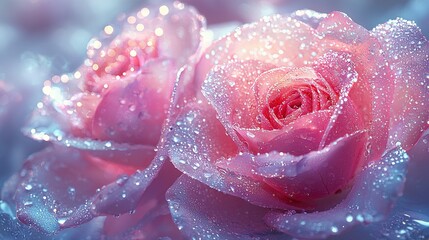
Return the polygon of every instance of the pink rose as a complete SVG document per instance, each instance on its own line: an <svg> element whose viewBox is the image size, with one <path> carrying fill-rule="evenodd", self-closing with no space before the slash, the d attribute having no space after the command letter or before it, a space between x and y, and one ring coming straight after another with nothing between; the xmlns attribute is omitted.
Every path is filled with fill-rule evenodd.
<svg viewBox="0 0 429 240"><path fill-rule="evenodd" d="M169 177L155 178L166 160L163 148L164 125L169 111L169 107L178 77L184 82L190 79L185 70L191 72L201 53L202 33L205 27L204 18L193 9L177 2L152 8L143 8L135 14L122 17L121 24L106 26L100 38L93 38L88 45L88 57L80 68L72 74L57 76L44 84L45 99L37 104L37 108L25 132L35 139L53 142L52 146L29 157L21 171L9 181L3 191L2 199L12 199L16 202L18 218L23 222L50 233L81 224L99 216L107 216L104 230L108 236L118 236L131 229L144 216L143 222L148 221L146 228L153 228L152 224L162 224L170 219L164 196L165 191L178 174L174 168L163 167ZM120 217L122 223L127 222L127 229L111 216L137 211L132 217ZM159 232L152 232L148 236L156 237ZM160 231L170 231L163 227Z"/></svg>
<svg viewBox="0 0 429 240"><path fill-rule="evenodd" d="M290 16L271 16L237 29L208 48L196 68L196 83L202 89L196 101L188 103L182 110L169 135L169 155L174 165L184 173L167 194L174 220L190 238L206 238L210 235L221 239L263 237L282 237L281 232L300 238L321 238L340 233L356 224L380 221L386 216L395 200L401 194L407 168L408 157L405 151L410 149L428 127L429 113L428 109L429 101L428 77L429 69L429 43L415 24L402 19L392 20L369 31L355 23L343 13L322 14L310 11L298 11Z"/></svg>

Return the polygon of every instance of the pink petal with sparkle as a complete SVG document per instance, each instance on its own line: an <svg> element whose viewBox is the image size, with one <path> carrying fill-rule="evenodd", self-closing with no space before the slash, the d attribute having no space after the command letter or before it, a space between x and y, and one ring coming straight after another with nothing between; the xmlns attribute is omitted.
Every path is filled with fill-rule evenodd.
<svg viewBox="0 0 429 240"><path fill-rule="evenodd" d="M177 68L173 71L177 73L180 67L195 61L198 56L199 58L205 24L205 20L193 7L187 6L179 2L163 4L163 7L168 10L161 13L158 6L149 8L144 8L137 12L124 18L122 22L118 26L114 26L114 34L108 35L101 35L99 39L94 38L90 43L88 47L88 59L80 69L84 76L84 81L85 89L90 91L101 92L105 90L104 84L110 85L117 81L127 81L127 76L139 71L141 67L144 67L148 61L159 59L168 59L175 62Z"/></svg>
<svg viewBox="0 0 429 240"><path fill-rule="evenodd" d="M294 208L286 201L279 199L272 191L268 191L261 182L220 168L216 166L216 162L223 158L235 157L238 153L237 146L233 141L226 133L222 125L216 117L216 112L205 104L192 103L187 105L176 120L176 124L171 126L172 130L167 136L168 141L167 145L171 161L180 171L209 186L222 192L239 197L259 206L285 209Z"/></svg>
<svg viewBox="0 0 429 240"><path fill-rule="evenodd" d="M121 86L110 89L103 97L94 114L92 126L92 133L94 138L102 140L112 140L116 142L123 143L157 145L160 136L163 123L166 117L171 95L176 77L172 63L168 61L154 61L136 77L136 79L123 87Z"/></svg>
<svg viewBox="0 0 429 240"><path fill-rule="evenodd" d="M257 22L240 27L228 35L214 43L208 48L197 66L196 79L198 87L202 85L210 70L216 65L222 65L233 59L237 61L253 60L266 62L279 66L300 67L304 65L304 62L309 62L315 58L319 52L325 50L319 47L320 42L320 38L312 27L295 19L288 17L283 17L279 15L265 17Z"/></svg>
<svg viewBox="0 0 429 240"><path fill-rule="evenodd" d="M369 31L355 23L346 15L340 12L333 12L326 17L318 26L317 31L325 36L326 39L335 39L335 42L328 48L341 52L346 52L350 54L349 61L355 64L355 68L358 75L357 81L351 90L349 95L356 105L356 109L360 110L359 116L363 116L364 126L369 126L369 159L374 160L379 159L385 148L387 142L389 125L388 127L390 106L393 95L393 79L392 74L383 55L380 51L381 47L377 39L371 36ZM322 62L320 65L326 67L326 72L330 72L329 66ZM333 61L331 59L328 63Z"/></svg>
<svg viewBox="0 0 429 240"><path fill-rule="evenodd" d="M269 130L259 129L246 129L236 128L235 130L245 144L252 153L266 153L272 151L276 151L288 153L294 155L301 155L318 149L323 136L324 130L327 126L332 116L332 110L324 110L307 114L300 117L293 122L280 129Z"/></svg>
<svg viewBox="0 0 429 240"><path fill-rule="evenodd" d="M212 189L206 185L183 174L168 191L166 196L169 203L171 213L175 222L188 239L284 239L284 235L274 230L263 222L263 217L269 210L251 204L241 199Z"/></svg>
<svg viewBox="0 0 429 240"><path fill-rule="evenodd" d="M166 163L158 175L144 193L141 198L138 206L135 211L121 215L122 216L107 216L104 225L103 236L110 239L156 239L160 238L181 239L185 239L174 223L165 197L165 193L169 187L173 184L176 179L181 173L172 166L171 163Z"/></svg>
<svg viewBox="0 0 429 240"><path fill-rule="evenodd" d="M325 238L332 235L336 235L358 224L377 222L383 220L389 212L396 199L401 196L407 170L408 156L402 149L394 149L383 156L379 161L370 163L359 175L356 179L355 183L347 197L339 204L331 209L319 212L307 213L297 213L289 212L285 213L275 212L271 212L265 216L266 222L279 230L298 238L313 239Z"/></svg>
<svg viewBox="0 0 429 240"><path fill-rule="evenodd" d="M112 167L95 162L88 159L77 150L60 147L46 149L29 157L19 175L19 182L15 194L15 201L17 205L17 215L20 220L26 224L32 225L46 232L55 232L61 229L64 222L80 207L87 204L90 204L89 200L97 193L97 190L106 184L116 180L120 176L134 170L116 166Z"/></svg>
<svg viewBox="0 0 429 240"><path fill-rule="evenodd" d="M210 73L207 79L202 87L202 91L204 95L217 111L221 118L224 125L232 125L242 128L257 128L261 124L257 120L259 114L257 110L257 104L252 87L254 84L256 79L264 72L275 67L274 65L258 61L244 61L242 62L232 62L228 64L216 66Z"/></svg>
<svg viewBox="0 0 429 240"><path fill-rule="evenodd" d="M373 35L378 38L387 57L390 67L393 71L394 75L394 89L393 104L390 110L390 126L388 148L394 147L399 141L406 150L410 149L417 141L423 132L428 129L429 123L429 45L428 41L414 22L407 21L402 19L396 19L380 25L372 30Z"/></svg>
<svg viewBox="0 0 429 240"><path fill-rule="evenodd" d="M262 120L261 121L262 128L267 129L279 129L292 122L302 115L312 112L329 108L337 99L337 93L331 89L330 85L319 75L311 68L307 67L297 69L289 68L274 68L261 74L255 81L253 88L258 104L259 116ZM291 105L296 98L299 107L295 110L291 109ZM287 106L282 105L287 104Z"/></svg>
<svg viewBox="0 0 429 240"><path fill-rule="evenodd" d="M304 9L306 10L298 10L292 13L291 16L293 18L297 20L307 24L312 27L316 29L322 20L323 21L327 16L328 15L324 13L320 13L312 10Z"/></svg>
<svg viewBox="0 0 429 240"><path fill-rule="evenodd" d="M271 190L286 199L292 199L305 205L311 209L317 205L316 201L347 190L347 188L362 165L364 158L363 154L367 137L366 133L362 132L355 132L354 134L344 136L322 150L318 151L314 151L301 156L294 156L287 153L272 152L255 156L250 154L244 154L219 162L218 166L225 168L238 174L251 175L255 178L266 183L273 188Z"/></svg>

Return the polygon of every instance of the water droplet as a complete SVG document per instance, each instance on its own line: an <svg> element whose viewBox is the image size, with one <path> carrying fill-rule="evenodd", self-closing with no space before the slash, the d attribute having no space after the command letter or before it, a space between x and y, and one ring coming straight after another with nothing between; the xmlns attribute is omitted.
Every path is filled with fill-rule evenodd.
<svg viewBox="0 0 429 240"><path fill-rule="evenodd" d="M347 215L346 217L346 221L350 223L351 222L353 221L353 216L351 215Z"/></svg>
<svg viewBox="0 0 429 240"><path fill-rule="evenodd" d="M76 189L72 187L69 187L68 190L69 195L72 197L74 197L76 194Z"/></svg>
<svg viewBox="0 0 429 240"><path fill-rule="evenodd" d="M134 112L136 109L136 105L133 104L129 106L129 110L132 112Z"/></svg>
<svg viewBox="0 0 429 240"><path fill-rule="evenodd" d="M33 188L31 184L27 184L25 187L25 190L29 191L30 190Z"/></svg>
<svg viewBox="0 0 429 240"><path fill-rule="evenodd" d="M255 137L255 134L252 133L248 131L246 134L248 137L253 138Z"/></svg>
<svg viewBox="0 0 429 240"><path fill-rule="evenodd" d="M60 225L63 225L66 221L68 219L64 218L60 218L57 220Z"/></svg>

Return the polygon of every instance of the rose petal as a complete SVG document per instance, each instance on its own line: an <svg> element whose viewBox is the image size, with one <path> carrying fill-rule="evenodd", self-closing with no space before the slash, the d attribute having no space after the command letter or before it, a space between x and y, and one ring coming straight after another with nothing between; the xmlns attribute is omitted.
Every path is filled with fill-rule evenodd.
<svg viewBox="0 0 429 240"><path fill-rule="evenodd" d="M337 98L336 94L325 80L311 68L305 67L295 69L282 67L284 68L274 68L261 74L254 82L253 89L258 105L259 113L262 120L261 124L264 129L281 128L294 120L301 115L307 114L308 112L320 110L316 107L315 109L307 110L294 117L294 115L298 110L288 116L285 116L283 119L278 117L273 111L272 106L270 106L271 102L280 95L298 88L304 86L308 88L312 87L320 91L310 100L318 102L318 97L322 92L330 97L332 102L335 102ZM300 96L301 101L305 103L305 97ZM268 106L269 118L265 112ZM306 104L301 104L300 109L302 110ZM280 100L284 101L287 99L282 99Z"/></svg>
<svg viewBox="0 0 429 240"><path fill-rule="evenodd" d="M80 226L76 228L64 230L54 236L43 232L38 231L31 227L23 224L16 219L15 214L11 215L3 211L4 208L7 207L5 202L0 202L1 207L0 214L0 225L2 226L0 230L0 235L2 239L15 240L25 239L38 240L43 240L58 239L67 240L80 239L83 235L89 239L98 239L101 235L101 230L104 219L100 218L95 220L91 222Z"/></svg>
<svg viewBox="0 0 429 240"><path fill-rule="evenodd" d="M83 73L86 90L98 92L103 91L104 83L109 85L115 82L117 75L121 81L127 81L128 77L123 78L122 72L128 75L138 71L140 67L144 67L148 61L155 59L168 59L172 61L176 64L175 73L183 66L196 60L199 56L203 41L203 33L205 30L205 20L192 6L185 6L183 3L175 2L173 3L166 3L161 6L157 5L149 8L143 8L137 12L122 19L118 26L113 25L114 34L102 34L99 38L95 38L90 41L88 48L88 59L79 71ZM99 76L94 72L104 72L106 69L100 69L104 63L111 64L116 63L122 71L118 71L119 75L106 70L107 74ZM109 50L113 50L112 54L116 54L118 50L114 48L116 47L125 52L120 55L123 61L118 61L109 57ZM133 67L134 71L130 69Z"/></svg>
<svg viewBox="0 0 429 240"><path fill-rule="evenodd" d="M324 132L323 131L326 127L331 119L332 111L328 110L324 110L311 113L304 115L279 130L247 129L236 128L235 130L246 144L249 149L252 153L266 153L272 151L285 152L294 155L301 155L318 149L320 143Z"/></svg>
<svg viewBox="0 0 429 240"><path fill-rule="evenodd" d="M332 114L331 119L326 128L319 146L320 149L346 134L350 134L356 131L368 129L372 126L363 123L367 118L368 113L363 113L359 107L362 107L361 100L366 95L361 95L358 100L354 97L355 89L360 89L359 75L356 71L355 66L351 60L351 55L343 52L330 52L326 54L315 63L314 68L334 89L339 95Z"/></svg>
<svg viewBox="0 0 429 240"><path fill-rule="evenodd" d="M320 36L317 36L313 28L306 24L289 17L283 17L279 15L265 17L255 23L244 25L213 44L205 51L205 55L200 61L197 67L196 76L197 86L201 86L207 75L214 65L221 65L226 63L232 59L239 61L250 60L257 60L273 64L277 66L291 66L299 67L303 66L305 62L309 62L317 56L323 49L318 46L320 42Z"/></svg>
<svg viewBox="0 0 429 240"><path fill-rule="evenodd" d="M173 218L178 227L188 238L197 239L284 239L284 235L274 231L263 222L263 216L267 213L268 209L257 207L243 200L217 191L208 187L200 182L183 175L176 182L167 192L167 198Z"/></svg>
<svg viewBox="0 0 429 240"><path fill-rule="evenodd" d="M244 61L242 62L235 62L222 66L216 66L216 68L211 71L207 79L202 87L202 91L204 95L213 106L219 114L224 125L229 125L233 124L238 127L245 128L257 128L261 124L257 120L258 113L256 100L252 88L255 81L262 73L274 67L274 65L265 63L258 61Z"/></svg>
<svg viewBox="0 0 429 240"><path fill-rule="evenodd" d="M395 78L394 83L395 88L394 92L393 103L391 110L390 127L388 148L394 147L397 142L401 142L404 149L410 149L417 141L421 135L429 127L429 90L428 86L429 78L429 45L428 41L414 22L407 21L402 19L396 19L380 25L373 29L372 33L379 39Z"/></svg>
<svg viewBox="0 0 429 240"><path fill-rule="evenodd" d="M323 21L327 16L328 15L324 13L320 13L312 10L304 9L306 10L298 10L292 13L291 16L293 18L302 22L303 22L316 29L322 20Z"/></svg>
<svg viewBox="0 0 429 240"><path fill-rule="evenodd" d="M301 156L294 156L286 153L272 152L255 156L248 154L243 154L217 164L238 174L247 174L252 173L254 178L259 178L273 188L274 192L288 199L292 199L305 205L310 209L314 208L317 199L325 198L340 193L346 189L355 175L359 170L363 162L363 151L368 136L363 132L355 132L354 134L344 136L322 150L318 151L314 151Z"/></svg>
<svg viewBox="0 0 429 240"><path fill-rule="evenodd" d="M172 162L180 171L211 187L228 194L239 197L259 206L279 208L286 209L295 207L290 206L287 202L280 199L265 189L261 182L243 176L239 176L229 171L225 171L219 168L215 165L218 160L222 158L226 158L237 155L238 151L236 145L231 138L227 136L221 123L216 118L216 114L213 109L202 103L189 103L182 111L166 138L169 139L167 146L168 152Z"/></svg>
<svg viewBox="0 0 429 240"><path fill-rule="evenodd" d="M137 170L134 174L129 173L129 177L124 175L121 177L117 178L117 180L104 185L102 189L87 202L90 204L81 205L62 225L64 228L71 227L81 224L97 216L104 215L118 215L134 211L137 207L144 192L158 174L162 167L166 159L163 155L157 155L148 167L143 170Z"/></svg>
<svg viewBox="0 0 429 240"><path fill-rule="evenodd" d="M181 173L170 163L166 163L159 174L152 183L146 190L141 198L140 203L136 210L118 217L108 216L104 224L104 237L111 239L157 239L161 238L182 239L184 238L177 228L172 219L165 197L165 193L169 187L173 184L176 179Z"/></svg>
<svg viewBox="0 0 429 240"><path fill-rule="evenodd" d="M118 142L124 142L138 144L157 145L161 132L162 124L166 118L169 101L173 88L176 75L172 68L172 63L167 61L158 61L148 66L148 72L143 71L134 81L124 87L117 87L110 89L102 99L95 112L93 118L92 133L94 137L103 140L112 140Z"/></svg>
<svg viewBox="0 0 429 240"><path fill-rule="evenodd" d="M369 153L368 158L373 161L380 158L385 149L388 136L388 126L390 106L393 92L393 77L389 68L386 60L380 51L381 47L376 38L372 37L369 31L355 23L346 15L340 12L332 12L318 25L317 32L324 35L326 39L333 39L334 43L328 48L340 52L348 52L351 56L351 61L355 64L356 72L359 73L357 82L354 85L349 94L359 112L359 116L363 116L364 126L370 126L369 131L370 138L368 148ZM361 96L369 96L367 98Z"/></svg>
<svg viewBox="0 0 429 240"><path fill-rule="evenodd" d="M113 181L126 171L118 167L114 168L105 168L97 162L93 162L76 150L60 147L52 147L44 150L29 157L22 170L19 176L19 182L15 194L15 199L17 206L17 215L20 220L26 224L30 224L46 232L55 232L62 228L62 224L81 206L87 204L89 199L96 193L98 188Z"/></svg>
<svg viewBox="0 0 429 240"><path fill-rule="evenodd" d="M191 6L186 6L178 2L176 2L171 5L164 5L169 7L169 13L165 17L164 23L159 27L163 29L163 33L160 37L160 43L159 50L161 57L166 57L176 59L178 60L178 65L182 66L186 64L191 60L192 61L197 60L195 58L199 57L199 49L204 41L202 41L203 36L202 34L206 26L205 18L196 11L196 9ZM155 35L156 33L156 28L152 25L155 29ZM151 27L150 24L147 26Z"/></svg>
<svg viewBox="0 0 429 240"><path fill-rule="evenodd" d="M310 64L318 57L330 51L347 52L351 54L356 65L356 70L359 74L359 80L350 93L351 99L361 99L355 101L356 109L362 109L360 116L364 116L364 126L370 126L369 133L371 137L368 150L369 154L369 159L374 160L379 158L385 149L385 145L388 135L389 108L393 91L392 84L393 78L384 58L379 50L380 46L376 38L372 37L366 29L356 24L344 14L335 11L322 20L315 30L308 25L291 18L283 18L279 16L263 18L258 22L245 26L215 43L206 52L206 57L200 61L197 71L197 81L202 83L210 69L216 64L223 64L231 59L240 60L260 60L280 66L292 66L299 67ZM369 98L360 98L367 95L371 94Z"/></svg>
<svg viewBox="0 0 429 240"><path fill-rule="evenodd" d="M384 155L382 159L376 162L370 163L361 173L357 178L353 187L346 199L332 209L320 212L291 214L292 213L280 213L274 212L267 214L265 218L268 224L295 237L311 239L316 238L325 238L329 236L338 234L349 228L358 224L375 222L380 221L388 214L395 200L401 195L405 180L405 175L407 170L408 156L404 150L396 148Z"/></svg>

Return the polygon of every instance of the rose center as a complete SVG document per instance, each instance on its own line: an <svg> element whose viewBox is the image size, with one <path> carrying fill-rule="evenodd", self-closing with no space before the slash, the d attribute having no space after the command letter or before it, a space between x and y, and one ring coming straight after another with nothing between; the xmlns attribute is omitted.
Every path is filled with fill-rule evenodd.
<svg viewBox="0 0 429 240"><path fill-rule="evenodd" d="M312 112L329 108L333 104L332 102L333 96L325 89L319 86L311 84L296 84L298 85L286 86L280 89L276 89L270 96L267 104L262 112L264 117L268 119L274 129L279 129L301 116Z"/></svg>

